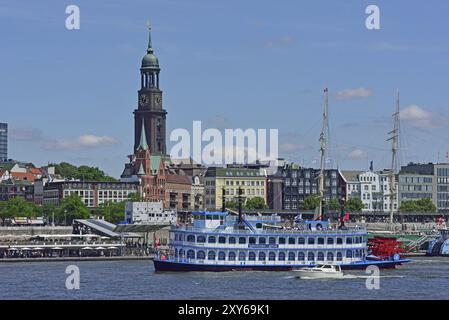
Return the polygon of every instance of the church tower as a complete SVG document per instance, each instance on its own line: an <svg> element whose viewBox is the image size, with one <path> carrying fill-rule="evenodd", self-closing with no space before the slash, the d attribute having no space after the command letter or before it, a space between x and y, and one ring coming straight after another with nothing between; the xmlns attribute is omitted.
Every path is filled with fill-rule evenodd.
<svg viewBox="0 0 449 320"><path fill-rule="evenodd" d="M138 106L134 113L135 130L134 151L135 153L139 146L141 137L144 136L148 137L149 150L152 155L157 155L166 156L166 116L167 112L163 109L162 94L159 85L159 81L160 69L158 59L154 54L151 38L151 28L149 25L149 38L147 54L143 57L140 70L141 76L141 87L138 93ZM144 134L142 135L142 130L145 130Z"/></svg>

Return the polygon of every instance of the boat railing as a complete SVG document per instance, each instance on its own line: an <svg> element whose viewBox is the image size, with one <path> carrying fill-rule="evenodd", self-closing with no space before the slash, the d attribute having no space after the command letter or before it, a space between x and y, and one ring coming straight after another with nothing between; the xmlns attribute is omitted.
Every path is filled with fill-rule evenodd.
<svg viewBox="0 0 449 320"><path fill-rule="evenodd" d="M250 230L226 229L197 228L192 226L179 226L172 229L178 231L187 231L201 233L212 233L227 234L245 234L249 235L254 234L302 234L306 235L327 234L360 234L362 235L367 233L366 229L360 227L350 228L343 230L334 230L330 229L322 230L307 230L297 229L289 229L261 230L257 230L257 233Z"/></svg>

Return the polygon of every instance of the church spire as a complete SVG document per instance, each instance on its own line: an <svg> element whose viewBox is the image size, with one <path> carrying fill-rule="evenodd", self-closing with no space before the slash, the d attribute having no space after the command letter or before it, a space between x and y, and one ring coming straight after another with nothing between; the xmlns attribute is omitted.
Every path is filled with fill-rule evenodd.
<svg viewBox="0 0 449 320"><path fill-rule="evenodd" d="M149 148L147 142L145 131L144 119L142 117L142 125L140 138L140 142L138 147L137 148L137 149L148 150Z"/></svg>
<svg viewBox="0 0 449 320"><path fill-rule="evenodd" d="M147 53L153 53L152 43L151 38L151 25L149 21L147 24L149 31L149 40L148 44Z"/></svg>

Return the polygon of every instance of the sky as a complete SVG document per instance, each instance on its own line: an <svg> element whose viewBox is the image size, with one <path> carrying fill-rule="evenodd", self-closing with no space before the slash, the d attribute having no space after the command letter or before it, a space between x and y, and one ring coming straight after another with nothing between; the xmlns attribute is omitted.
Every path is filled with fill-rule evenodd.
<svg viewBox="0 0 449 320"><path fill-rule="evenodd" d="M153 46L161 67L160 85L164 95L168 133L177 128L192 130L192 121L199 120L207 127L226 128L279 129L279 155L304 166L318 167L323 88L329 87L330 153L328 163L341 169L368 169L371 160L376 170L390 166L391 148L387 133L392 130L396 91L400 89L401 121L400 163L417 162L448 162L449 140L449 19L449 4L446 0L414 1L313 0L301 1L231 0L35 1L0 1L0 121L9 123L9 157L39 165L60 161L95 166L118 178L133 147L133 112L137 104L137 91L140 85L139 64L146 51L148 34L147 21L151 21ZM380 10L380 30L368 30L365 25L367 5L376 4ZM80 10L80 30L68 30L65 26L67 5L77 5Z"/></svg>

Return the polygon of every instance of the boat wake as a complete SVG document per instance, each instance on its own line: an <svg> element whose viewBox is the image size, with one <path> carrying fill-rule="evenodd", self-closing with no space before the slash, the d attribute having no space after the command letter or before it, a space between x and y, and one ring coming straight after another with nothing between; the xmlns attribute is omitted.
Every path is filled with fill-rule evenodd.
<svg viewBox="0 0 449 320"><path fill-rule="evenodd" d="M342 280L359 279L363 279L384 278L403 278L406 276L396 276L392 275L384 276L379 276L359 275L353 275L347 274L342 277L340 276L333 277L329 276L323 277L309 277L303 276L298 279L305 280Z"/></svg>

